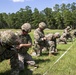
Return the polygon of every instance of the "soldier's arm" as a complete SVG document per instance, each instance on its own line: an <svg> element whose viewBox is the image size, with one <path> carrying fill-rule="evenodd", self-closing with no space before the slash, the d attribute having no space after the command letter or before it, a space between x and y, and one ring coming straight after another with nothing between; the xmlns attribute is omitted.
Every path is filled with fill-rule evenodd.
<svg viewBox="0 0 76 75"><path fill-rule="evenodd" d="M17 47L19 47L19 49L23 47L31 47L32 44L30 43L26 44L21 44Z"/></svg>
<svg viewBox="0 0 76 75"><path fill-rule="evenodd" d="M35 31L34 34L34 39L38 42L42 41L46 39L45 37L41 37L37 31Z"/></svg>
<svg viewBox="0 0 76 75"><path fill-rule="evenodd" d="M30 36L28 34L28 39L27 37L28 43L22 44L21 43L21 47L31 47L32 45L32 40Z"/></svg>
<svg viewBox="0 0 76 75"><path fill-rule="evenodd" d="M23 47L28 47L28 48L32 46L32 40L30 36L28 35L27 39L28 43L22 43L17 46L17 49L19 49Z"/></svg>

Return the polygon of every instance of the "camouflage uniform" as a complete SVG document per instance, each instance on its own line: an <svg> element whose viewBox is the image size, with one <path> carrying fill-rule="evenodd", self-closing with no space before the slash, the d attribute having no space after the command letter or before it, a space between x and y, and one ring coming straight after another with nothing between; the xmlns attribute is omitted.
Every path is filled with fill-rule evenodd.
<svg viewBox="0 0 76 75"><path fill-rule="evenodd" d="M63 42L61 43L67 44L66 33L63 33L59 39L58 42Z"/></svg>
<svg viewBox="0 0 76 75"><path fill-rule="evenodd" d="M53 40L52 42L53 34L48 34L44 36L47 38L48 45L49 55L52 53L54 53L55 49L55 45Z"/></svg>
<svg viewBox="0 0 76 75"><path fill-rule="evenodd" d="M56 39L60 37L60 34L58 33L54 33L56 34L50 34L46 35L46 37L48 41L49 43L50 41L49 46L50 44L49 54L52 53L57 53L57 44Z"/></svg>
<svg viewBox="0 0 76 75"><path fill-rule="evenodd" d="M75 31L74 30L72 34L76 39L76 30Z"/></svg>
<svg viewBox="0 0 76 75"><path fill-rule="evenodd" d="M55 50L57 47L57 43L56 39L61 37L60 36L60 35L57 31L54 35L53 39L52 40L54 41L55 45Z"/></svg>
<svg viewBox="0 0 76 75"><path fill-rule="evenodd" d="M66 34L66 39L69 39L70 38L72 42L72 37L70 32L71 30L70 26L68 26L64 29L64 33Z"/></svg>
<svg viewBox="0 0 76 75"><path fill-rule="evenodd" d="M46 26L47 25L43 22L42 22L38 24L40 25L39 26L34 32L34 45L33 49L35 50L37 56L38 56L42 55L42 51L43 47L46 47L48 45L46 40L44 40L45 37L43 29L44 30Z"/></svg>
<svg viewBox="0 0 76 75"><path fill-rule="evenodd" d="M29 55L27 51L28 51L30 47L23 47L21 48L20 48L18 52L19 62L19 66L20 70L24 70L24 68L28 68L27 67L26 63L27 64L34 66L35 66L35 61L33 60L31 55ZM30 44L28 43L32 44L32 40L29 34L28 33L31 31L31 25L28 23L24 23L21 27L22 31L19 35L21 43L22 44ZM22 34L24 33L22 32L26 32L28 34Z"/></svg>
<svg viewBox="0 0 76 75"><path fill-rule="evenodd" d="M19 67L18 58L18 54L14 46L18 44L19 44L18 39L18 37L11 31L5 31L1 33L0 36L0 62L4 61L2 60L10 59L11 71L11 75L19 75Z"/></svg>

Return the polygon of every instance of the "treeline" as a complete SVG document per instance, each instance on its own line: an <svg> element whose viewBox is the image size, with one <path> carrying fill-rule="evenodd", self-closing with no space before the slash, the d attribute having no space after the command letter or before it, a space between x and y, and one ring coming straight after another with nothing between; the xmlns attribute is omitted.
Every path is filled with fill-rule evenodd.
<svg viewBox="0 0 76 75"><path fill-rule="evenodd" d="M73 28L76 28L76 4L74 1L71 5L70 3L68 4L64 4L64 3L60 5L56 4L53 8L54 9L46 7L44 10L40 11L36 8L34 8L34 11L32 11L30 6L26 6L25 8L20 8L20 10L15 13L7 13L9 14L4 13L0 13L0 29L5 28L13 28L17 29L20 28L23 23L28 22L31 24L33 29L37 28L39 23L39 22L44 21L47 25L48 28L53 29L62 29L69 25Z"/></svg>

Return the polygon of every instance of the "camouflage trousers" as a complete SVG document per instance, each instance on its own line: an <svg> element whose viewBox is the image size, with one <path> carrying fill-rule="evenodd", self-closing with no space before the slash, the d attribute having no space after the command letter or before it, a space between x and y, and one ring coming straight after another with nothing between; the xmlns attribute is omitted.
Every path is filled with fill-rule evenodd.
<svg viewBox="0 0 76 75"><path fill-rule="evenodd" d="M59 38L58 43L62 43L67 44L67 39L65 38Z"/></svg>
<svg viewBox="0 0 76 75"><path fill-rule="evenodd" d="M49 54L54 53L58 52L57 51L56 46L56 42L52 41L48 41L49 45Z"/></svg>
<svg viewBox="0 0 76 75"><path fill-rule="evenodd" d="M34 47L33 48L35 51L37 56L43 55L42 54L42 50L44 47L49 50L48 54L49 53L55 52L55 43L52 41L45 41L47 42L42 44L44 45L37 44L39 43L34 43Z"/></svg>
<svg viewBox="0 0 76 75"><path fill-rule="evenodd" d="M69 32L69 34L66 34L66 39L68 40L69 38L71 42L72 40L72 36Z"/></svg>
<svg viewBox="0 0 76 75"><path fill-rule="evenodd" d="M76 31L74 31L73 34L74 37L76 37Z"/></svg>
<svg viewBox="0 0 76 75"><path fill-rule="evenodd" d="M19 53L18 55L19 61L19 67L20 71L23 70L25 69L23 68L27 68L27 65L31 65L34 66L35 65L35 61L33 60L32 56L28 54L29 53L23 54Z"/></svg>
<svg viewBox="0 0 76 75"><path fill-rule="evenodd" d="M37 57L38 56L42 55L42 52L43 46L41 46L38 44L34 44L34 47L33 48L36 53Z"/></svg>
<svg viewBox="0 0 76 75"><path fill-rule="evenodd" d="M14 51L9 50L5 50L1 55L0 53L0 62L4 61L2 60L10 59L11 71L11 75L19 75L19 65L18 54Z"/></svg>
<svg viewBox="0 0 76 75"><path fill-rule="evenodd" d="M45 39L45 41L41 41L41 42L34 41L34 43L33 48L36 53L37 57L38 56L42 55L42 50L45 46L46 49L48 47L48 43Z"/></svg>

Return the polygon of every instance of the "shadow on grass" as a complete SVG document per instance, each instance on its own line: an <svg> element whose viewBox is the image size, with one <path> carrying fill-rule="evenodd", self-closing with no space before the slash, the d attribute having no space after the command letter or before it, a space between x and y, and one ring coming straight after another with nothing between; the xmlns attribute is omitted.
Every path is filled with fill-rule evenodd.
<svg viewBox="0 0 76 75"><path fill-rule="evenodd" d="M45 59L47 58L43 59L35 59L36 64L47 62L51 61L49 60L51 59Z"/></svg>
<svg viewBox="0 0 76 75"><path fill-rule="evenodd" d="M33 75L33 72L29 69L22 71L18 74L21 75ZM11 75L11 71L10 70L8 71L3 72L5 73L0 73L0 75Z"/></svg>
<svg viewBox="0 0 76 75"><path fill-rule="evenodd" d="M36 75L43 75L41 74L33 74Z"/></svg>
<svg viewBox="0 0 76 75"><path fill-rule="evenodd" d="M56 49L59 51L67 51L64 49Z"/></svg>
<svg viewBox="0 0 76 75"><path fill-rule="evenodd" d="M26 69L23 71L21 71L19 75L33 75L33 71L29 70L31 69Z"/></svg>
<svg viewBox="0 0 76 75"><path fill-rule="evenodd" d="M5 73L0 73L0 75L10 75L10 70L8 71L3 72Z"/></svg>
<svg viewBox="0 0 76 75"><path fill-rule="evenodd" d="M50 54L47 52L43 53L42 52L42 56L48 56Z"/></svg>

